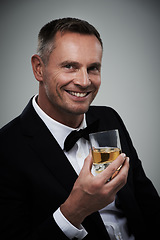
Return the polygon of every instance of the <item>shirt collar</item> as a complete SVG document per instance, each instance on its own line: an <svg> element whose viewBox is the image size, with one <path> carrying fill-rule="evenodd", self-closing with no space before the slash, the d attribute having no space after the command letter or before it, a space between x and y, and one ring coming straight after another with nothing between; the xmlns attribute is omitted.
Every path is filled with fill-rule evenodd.
<svg viewBox="0 0 160 240"><path fill-rule="evenodd" d="M71 131L76 130L82 129L86 127L87 126L86 122L86 118L85 113L83 120L81 124L78 128L72 128L62 124L48 116L39 106L36 101L36 99L38 95L35 95L32 100L32 104L36 112L45 124L51 133L55 138L62 149L63 149L64 145L64 141Z"/></svg>

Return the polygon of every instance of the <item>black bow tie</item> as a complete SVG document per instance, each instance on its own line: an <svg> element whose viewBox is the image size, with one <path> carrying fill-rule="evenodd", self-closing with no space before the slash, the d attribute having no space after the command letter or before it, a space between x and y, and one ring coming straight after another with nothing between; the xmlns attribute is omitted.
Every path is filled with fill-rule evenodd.
<svg viewBox="0 0 160 240"><path fill-rule="evenodd" d="M67 137L65 140L64 145L64 149L65 151L69 151L75 144L79 139L83 137L84 138L87 140L89 140L89 134L92 133L96 132L98 129L99 124L99 120L98 120L94 122L85 128L83 129L78 130L78 131L76 130L72 131Z"/></svg>

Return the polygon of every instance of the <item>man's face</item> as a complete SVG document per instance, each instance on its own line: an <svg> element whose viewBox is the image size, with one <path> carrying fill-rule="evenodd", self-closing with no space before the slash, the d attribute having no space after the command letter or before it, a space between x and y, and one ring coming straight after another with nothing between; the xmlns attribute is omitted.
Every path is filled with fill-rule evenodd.
<svg viewBox="0 0 160 240"><path fill-rule="evenodd" d="M68 115L79 115L83 114L88 110L89 106L95 97L97 93L100 86L101 80L101 71L102 49L101 45L97 38L93 35L85 35L74 33L69 32L62 34L58 32L55 39L55 47L49 58L47 65L43 70L43 79L42 83L43 91L43 96L45 96L45 102L51 106L47 109L52 109L55 119L60 117L62 118ZM52 116L52 113L48 113L48 114Z"/></svg>

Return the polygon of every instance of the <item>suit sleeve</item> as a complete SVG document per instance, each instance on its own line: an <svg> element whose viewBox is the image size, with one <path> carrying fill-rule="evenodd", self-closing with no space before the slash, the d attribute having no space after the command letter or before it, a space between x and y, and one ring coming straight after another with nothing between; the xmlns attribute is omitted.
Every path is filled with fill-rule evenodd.
<svg viewBox="0 0 160 240"><path fill-rule="evenodd" d="M117 119L120 131L121 138L122 140L122 144L127 151L126 153L130 158L130 172L132 181L129 183L137 202L143 216L144 221L146 226L146 231L148 235L152 239L158 235L159 222L160 216L160 199L157 192L155 188L150 180L146 175L144 170L142 166L142 163L138 157L137 153L133 145L130 137L122 120L118 114L113 109L112 111L114 116L113 118Z"/></svg>

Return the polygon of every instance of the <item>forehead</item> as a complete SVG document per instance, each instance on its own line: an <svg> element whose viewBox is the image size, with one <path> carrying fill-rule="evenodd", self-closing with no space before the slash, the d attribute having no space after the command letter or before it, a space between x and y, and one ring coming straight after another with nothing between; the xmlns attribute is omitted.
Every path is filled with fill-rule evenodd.
<svg viewBox="0 0 160 240"><path fill-rule="evenodd" d="M71 58L79 58L94 59L94 61L101 61L102 55L102 47L98 39L94 35L78 34L80 33L64 32L66 33L57 32L57 33L54 40L55 44L54 45L54 49L51 55L54 55L54 57L59 56L59 58L61 57L66 58L70 57Z"/></svg>

